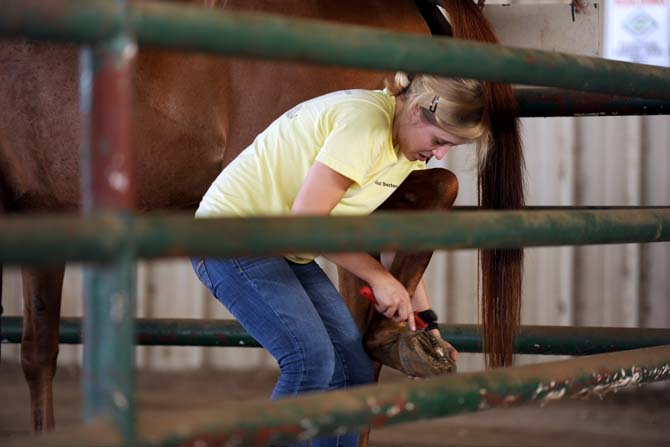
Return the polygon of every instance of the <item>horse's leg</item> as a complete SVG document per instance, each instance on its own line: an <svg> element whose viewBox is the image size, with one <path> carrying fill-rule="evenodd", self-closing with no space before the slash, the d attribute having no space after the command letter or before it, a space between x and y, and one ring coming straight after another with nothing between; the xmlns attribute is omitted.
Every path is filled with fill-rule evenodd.
<svg viewBox="0 0 670 447"><path fill-rule="evenodd" d="M46 268L22 268L24 304L23 325L23 333L21 351L21 358L24 374L29 386L31 399L31 407L34 430L38 432L54 429L54 418L52 394L52 383L56 369L56 364L59 347L59 337L58 333L60 316L61 299L64 271L65 265L59 265Z"/></svg>
<svg viewBox="0 0 670 447"><path fill-rule="evenodd" d="M400 186L389 199L379 207L380 211L413 211L426 210L433 211L446 210L452 207L458 192L458 182L456 177L450 170L439 168L413 172ZM396 253L392 264L389 270L406 288L410 296L413 295L429 263L433 252L400 252ZM370 319L370 324L366 333L366 341L369 349L375 352L377 346L388 345L388 340L393 337L404 326L378 314L374 313ZM384 363L383 353L379 352L382 358L377 358Z"/></svg>
<svg viewBox="0 0 670 447"><path fill-rule="evenodd" d="M1 338L2 330L2 316L4 312L4 310L2 304L2 297L3 275L3 271L2 264L0 264L0 363L1 365L1 360L2 342Z"/></svg>
<svg viewBox="0 0 670 447"><path fill-rule="evenodd" d="M456 198L458 191L458 182L456 177L452 172L445 169L438 168L418 171L414 171L377 210L384 211L443 210L450 209ZM361 298L359 294L360 287L364 285L363 281L345 270L338 267L339 285L340 291L362 333L367 336L373 319L378 322L386 321L392 323L393 328L399 326L389 319L379 317L367 300ZM395 255L390 271L407 289L411 297L412 296L432 256L432 251L416 253L399 252Z"/></svg>
<svg viewBox="0 0 670 447"><path fill-rule="evenodd" d="M415 171L404 181L393 195L379 207L379 211L394 211L445 210L451 208L456 198L458 190L458 183L455 175L448 170L439 168L421 171ZM426 252L397 252L389 270L404 286L412 297L432 257L433 251Z"/></svg>
<svg viewBox="0 0 670 447"><path fill-rule="evenodd" d="M458 185L455 175L446 169L429 169L412 173L398 188L377 210L384 211L392 211L438 209L445 209L450 207L455 199L458 189ZM367 300L362 299L359 294L360 287L365 283L354 275L338 266L339 288L341 293L362 333L366 334L374 314L373 309ZM411 296L418 284L432 256L432 252L414 253L410 254L399 252L395 257L390 270L408 290Z"/></svg>
<svg viewBox="0 0 670 447"><path fill-rule="evenodd" d="M446 169L432 169L413 172L378 209L385 211L430 210L444 210L452 207L458 192L458 184L456 176ZM347 303L368 344L368 348L384 344L388 345L388 340L397 340L398 331L404 330L404 326L376 313L368 301L360 297L359 290L364 283L358 277L338 267L340 293ZM432 256L432 251L416 253L397 252L389 271L407 288L412 297ZM372 357L383 361L375 363L375 382L377 382L383 363L398 364L394 361L384 362L385 351L373 349ZM361 432L359 447L368 447L370 430Z"/></svg>

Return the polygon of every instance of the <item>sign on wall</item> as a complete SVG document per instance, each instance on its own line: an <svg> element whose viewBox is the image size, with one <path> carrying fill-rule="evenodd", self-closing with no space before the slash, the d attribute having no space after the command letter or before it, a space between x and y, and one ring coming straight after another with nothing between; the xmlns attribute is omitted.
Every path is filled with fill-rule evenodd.
<svg viewBox="0 0 670 447"><path fill-rule="evenodd" d="M605 4L604 39L604 58L644 64L664 66L670 66L670 0L607 0Z"/></svg>

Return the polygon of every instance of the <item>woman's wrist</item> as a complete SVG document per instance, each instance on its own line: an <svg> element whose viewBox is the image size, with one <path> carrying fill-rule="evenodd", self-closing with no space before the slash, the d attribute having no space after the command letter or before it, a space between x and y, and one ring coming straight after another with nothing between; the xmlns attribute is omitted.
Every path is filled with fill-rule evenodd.
<svg viewBox="0 0 670 447"><path fill-rule="evenodd" d="M438 322L438 315L430 308L425 310L416 312L417 314L422 321L427 324L427 330L439 329Z"/></svg>
<svg viewBox="0 0 670 447"><path fill-rule="evenodd" d="M374 269L370 271L367 278L360 278L367 282L370 286L374 288L385 283L396 280L395 277L382 267L379 269Z"/></svg>

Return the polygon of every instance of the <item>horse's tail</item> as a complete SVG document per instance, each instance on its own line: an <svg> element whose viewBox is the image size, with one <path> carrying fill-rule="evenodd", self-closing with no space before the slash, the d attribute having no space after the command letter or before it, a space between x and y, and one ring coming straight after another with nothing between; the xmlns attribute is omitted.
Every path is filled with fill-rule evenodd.
<svg viewBox="0 0 670 447"><path fill-rule="evenodd" d="M481 207L487 209L517 209L525 206L523 178L524 164L516 100L509 84L486 82L487 103L491 126L491 135L486 163L480 169L478 177L478 199ZM513 341L519 327L522 289L523 249L508 250L480 250L480 258L482 277L482 338L488 366L501 366L511 364L513 355ZM496 43L497 39L490 25L472 0L447 0L442 3L448 14L454 37Z"/></svg>

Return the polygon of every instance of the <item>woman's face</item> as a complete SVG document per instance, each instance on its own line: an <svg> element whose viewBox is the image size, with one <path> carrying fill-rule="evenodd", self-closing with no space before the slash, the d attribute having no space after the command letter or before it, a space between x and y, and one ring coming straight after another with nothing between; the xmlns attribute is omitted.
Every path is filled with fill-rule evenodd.
<svg viewBox="0 0 670 447"><path fill-rule="evenodd" d="M421 119L421 111L418 106L399 117L395 141L399 146L400 150L408 160L413 161L417 160L427 162L433 157L439 160L442 160L450 148L469 142L462 138L456 136L440 128Z"/></svg>

